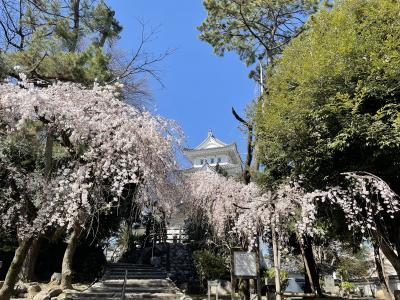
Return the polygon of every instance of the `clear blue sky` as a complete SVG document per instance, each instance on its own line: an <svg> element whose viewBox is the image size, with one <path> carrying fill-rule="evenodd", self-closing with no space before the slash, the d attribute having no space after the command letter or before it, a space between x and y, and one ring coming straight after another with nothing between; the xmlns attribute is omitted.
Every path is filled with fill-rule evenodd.
<svg viewBox="0 0 400 300"><path fill-rule="evenodd" d="M196 147L206 136L210 128L218 138L227 143L237 142L240 155L245 158L245 136L238 128L238 123L231 114L231 107L234 106L238 112L243 112L246 105L255 95L257 89L255 83L248 78L249 69L240 61L236 54L227 53L223 58L215 55L211 46L197 38L199 33L196 28L206 16L201 0L110 0L106 1L116 12L116 17L124 27L118 46L126 50L134 49L138 42L139 26L138 19L145 21L148 27L158 27L157 38L147 46L147 50L157 54L169 49L176 49L174 53L159 64L161 77L165 87L161 88L155 81L150 84L158 114L177 121L185 132L187 147Z"/></svg>

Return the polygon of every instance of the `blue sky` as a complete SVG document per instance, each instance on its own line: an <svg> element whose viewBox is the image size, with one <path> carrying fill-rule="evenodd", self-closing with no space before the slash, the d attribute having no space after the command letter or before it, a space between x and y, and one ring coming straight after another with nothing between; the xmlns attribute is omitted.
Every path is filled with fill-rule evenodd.
<svg viewBox="0 0 400 300"><path fill-rule="evenodd" d="M107 2L116 12L116 17L124 27L118 47L127 50L134 49L138 43L140 27L137 19L144 20L148 29L152 27L158 28L156 38L147 46L147 50L156 54L161 53L169 49L175 49L174 53L159 64L160 74L165 87L163 89L156 81L151 81L150 85L154 98L154 102L160 115L176 120L184 130L186 138L185 145L189 147L196 147L206 136L210 128L218 138L227 143L237 142L240 155L245 157L245 136L238 128L238 124L231 114L231 107L234 106L238 112L243 112L246 105L255 96L257 89L256 84L248 78L249 69L240 61L236 54L228 53L223 57L216 56L211 46L198 39L198 32L196 28L207 15L200 0L109 0Z"/></svg>

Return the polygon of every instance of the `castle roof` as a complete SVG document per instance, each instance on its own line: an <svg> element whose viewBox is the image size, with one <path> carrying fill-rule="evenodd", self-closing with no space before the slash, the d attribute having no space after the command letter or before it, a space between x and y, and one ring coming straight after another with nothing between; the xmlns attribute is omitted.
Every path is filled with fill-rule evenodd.
<svg viewBox="0 0 400 300"><path fill-rule="evenodd" d="M198 146L191 150L200 150L214 148L222 147L227 146L227 144L221 141L214 136L211 130L209 130L207 138L202 141Z"/></svg>
<svg viewBox="0 0 400 300"><path fill-rule="evenodd" d="M184 148L183 151L184 155L190 160L193 161L198 158L209 156L225 154L229 156L231 160L231 163L235 164L242 165L242 161L240 156L238 152L236 143L228 144L221 141L214 136L211 130L210 130L206 139L203 140L197 147L193 148Z"/></svg>

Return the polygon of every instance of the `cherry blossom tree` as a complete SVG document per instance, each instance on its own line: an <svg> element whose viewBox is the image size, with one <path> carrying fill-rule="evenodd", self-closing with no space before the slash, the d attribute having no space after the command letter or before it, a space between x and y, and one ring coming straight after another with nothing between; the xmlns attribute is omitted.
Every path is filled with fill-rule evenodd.
<svg viewBox="0 0 400 300"><path fill-rule="evenodd" d="M189 184L191 194L189 198L194 206L206 210L215 232L218 237L226 242L230 240L242 241L242 247L251 249L257 246L259 236L270 236L273 250L277 296L279 298L281 293L280 286L280 273L281 249L288 243L289 233L293 232L293 225L298 235L298 240L302 249L304 249L303 242L305 237L313 235L313 225L315 218L315 203L313 194L307 194L295 183L282 185L275 192L263 191L253 183L246 185L231 178L226 178L211 172L198 172L189 176ZM312 266L303 253L304 263L311 283L313 283L313 278L310 270Z"/></svg>
<svg viewBox="0 0 400 300"><path fill-rule="evenodd" d="M282 252L284 252L289 243L289 237L295 232L302 256L307 276L313 293L321 293L313 255L308 255L306 251L312 251L311 239L317 232L316 223L318 205L335 205L342 210L348 222L348 229L354 232L361 232L367 238L371 238L374 244L378 246L393 265L397 273L400 274L398 235L398 222L400 214L400 198L382 179L372 174L364 172L352 172L344 173L339 185L334 187L327 187L324 191L318 190L307 192L296 181L281 185L274 191L263 191L252 183L246 185L231 178L226 178L211 172L198 172L189 176L190 198L193 206L206 210L211 223L217 236L225 241L233 237L243 242L251 248L258 241L257 236L264 236L271 242L274 261L277 295L279 299L281 293L279 276Z"/></svg>
<svg viewBox="0 0 400 300"><path fill-rule="evenodd" d="M241 207L249 203L255 198L259 196L260 192L257 186L253 183L246 185L241 182L229 177L225 177L213 172L197 172L188 176L187 180L188 192L187 199L193 207L206 210L209 219L216 235L225 241L228 248L232 247L228 242L233 236L236 233L227 225L235 220Z"/></svg>
<svg viewBox="0 0 400 300"><path fill-rule="evenodd" d="M32 241L51 228L64 228L69 236L67 249L64 256L62 268L62 285L65 289L71 286L71 264L81 230L90 225L90 219L100 212L106 212L119 206L119 202L134 199L125 199L127 194L144 204L168 211L174 207L176 179L175 147L179 146L180 134L179 128L172 122L131 107L118 99L118 86L95 86L90 90L77 84L67 83L58 83L42 89L36 88L25 82L17 84L5 83L0 85L0 125L2 129L0 137L2 147L0 152L1 192L0 211L2 215L0 226L4 228L16 228L19 240L19 246L0 293L0 300L9 298L24 258ZM36 132L30 135L31 140L46 140L45 150L41 154L44 167L28 169L23 167L10 157L12 140L28 128ZM29 146L30 140L25 137L23 139ZM126 193L126 189L135 191L135 193Z"/></svg>
<svg viewBox="0 0 400 300"><path fill-rule="evenodd" d="M385 181L371 173L365 172L347 172L342 174L344 178L341 185L328 188L324 191L315 191L311 196L322 202L326 201L337 206L344 212L347 222L349 230L361 232L366 238L371 238L374 244L381 249L384 254L393 266L400 277L400 248L399 235L400 233L398 223L400 219L400 198Z"/></svg>
<svg viewBox="0 0 400 300"><path fill-rule="evenodd" d="M215 237L216 245L221 245L230 252L233 247L239 247L246 250L249 246L249 239L246 237L239 237L234 230L235 221L241 209L242 205L249 202L260 194L260 191L254 183L245 184L230 177L225 177L211 171L203 171L188 175L187 182L188 189L187 190L188 194L186 197L194 210L205 211ZM239 280L239 292L244 299L249 299L250 296L248 284L248 280Z"/></svg>
<svg viewBox="0 0 400 300"><path fill-rule="evenodd" d="M313 293L321 293L318 279L316 275L315 262L312 253L312 248L308 240L314 236L314 225L316 208L314 199L311 194L306 193L297 182L290 182L279 186L275 191L268 191L263 193L258 197L253 199L243 207L239 214L235 225L235 229L240 235L245 236L253 243L257 242L257 237L262 236L272 244L272 250L275 272L275 280L277 296L279 299L281 291L280 276L281 261L282 255L288 252L289 240L291 235L295 235L297 239L308 279ZM311 255L307 252L311 251Z"/></svg>
<svg viewBox="0 0 400 300"><path fill-rule="evenodd" d="M400 277L399 242L398 238L399 234L398 223L400 216L400 198L385 181L375 175L365 172L348 172L341 174L345 177L340 180L340 185L333 187L327 187L325 191L316 190L312 192L306 192L296 184L284 185L279 187L275 192L265 193L259 198L253 199L252 203L248 204L248 209L242 210L237 219L236 228L244 235L250 237L256 235L258 227L263 231L271 230L275 267L280 265L279 245L286 242L288 233L292 231L293 223L295 228L303 258L306 271L310 281L313 291L319 293L318 277L312 276L313 272L312 268L315 264L313 257L307 257L308 239L314 235L316 229L315 224L318 205L322 205L326 202L338 206L343 212L348 222L348 229L354 232L360 232L367 238L371 238L374 246L379 248L392 264ZM376 259L378 270L380 259Z"/></svg>

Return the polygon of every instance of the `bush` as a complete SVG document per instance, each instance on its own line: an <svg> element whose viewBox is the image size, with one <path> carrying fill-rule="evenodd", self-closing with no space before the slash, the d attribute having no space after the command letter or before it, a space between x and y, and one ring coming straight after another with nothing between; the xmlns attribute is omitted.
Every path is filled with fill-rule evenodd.
<svg viewBox="0 0 400 300"><path fill-rule="evenodd" d="M355 287L354 283L348 282L349 281L344 281L342 282L341 283L341 288L343 291L345 295L349 295L355 288Z"/></svg>
<svg viewBox="0 0 400 300"><path fill-rule="evenodd" d="M284 270L280 270L280 275L281 289L283 292L286 288L288 284L288 272ZM272 280L275 280L275 269L273 268L268 268L264 271L264 275L263 278L268 280L268 282Z"/></svg>
<svg viewBox="0 0 400 300"><path fill-rule="evenodd" d="M208 250L200 250L193 252L193 254L196 270L200 278L200 282L204 287L207 281L208 280L214 280L222 277L227 271L225 258L219 255L217 255L212 252Z"/></svg>

